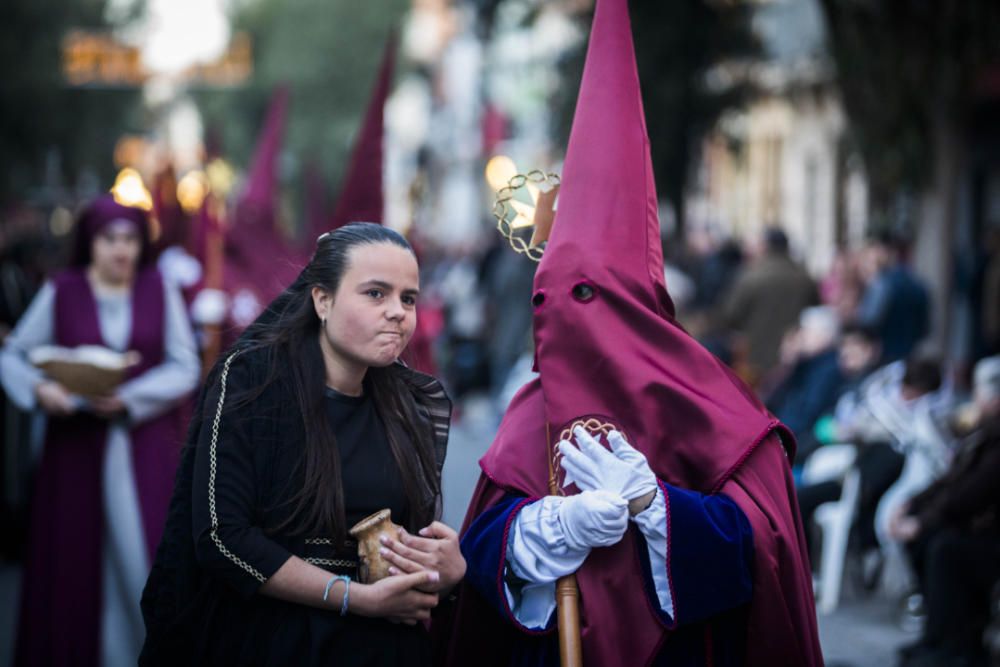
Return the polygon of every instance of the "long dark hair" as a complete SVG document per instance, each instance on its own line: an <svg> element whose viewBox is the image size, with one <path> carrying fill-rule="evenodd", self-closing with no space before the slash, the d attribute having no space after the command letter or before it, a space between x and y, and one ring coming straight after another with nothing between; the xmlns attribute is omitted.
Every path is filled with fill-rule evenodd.
<svg viewBox="0 0 1000 667"><path fill-rule="evenodd" d="M347 530L341 469L336 440L325 412L325 366L319 342L320 322L314 308L311 292L317 286L335 295L348 268L353 247L389 243L413 252L407 241L396 232L374 223L351 223L321 236L311 260L296 279L244 332L233 348L248 352L266 348L269 361L266 379L252 390L234 398L234 406L244 405L279 379L287 386L298 406L305 432L304 454L300 462L302 487L289 500L295 505L287 520L272 530L290 530L297 534L320 534L333 536L339 546L344 544ZM439 511L440 483L435 456L433 427L420 413L417 404L395 365L383 368L369 367L364 384L384 425L390 447L402 476L410 510L408 525L412 532L432 522Z"/></svg>

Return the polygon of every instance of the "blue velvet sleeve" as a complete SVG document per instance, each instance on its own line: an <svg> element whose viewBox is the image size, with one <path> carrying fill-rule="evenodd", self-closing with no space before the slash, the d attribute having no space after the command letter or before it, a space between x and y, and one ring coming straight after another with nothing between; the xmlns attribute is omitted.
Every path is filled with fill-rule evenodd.
<svg viewBox="0 0 1000 667"><path fill-rule="evenodd" d="M505 590L505 578L508 574L507 549L511 527L520 510L537 499L507 494L502 501L482 513L470 526L462 537L460 544L462 553L467 563L466 580L503 618L522 631L531 634L542 634L550 631L551 627L536 629L526 627L518 622L511 610Z"/></svg>
<svg viewBox="0 0 1000 667"><path fill-rule="evenodd" d="M673 618L660 608L652 574L646 538L639 539L640 562L644 572L647 594L662 623L670 629L701 621L749 602L752 595L752 573L754 554L752 529L746 516L735 502L723 494L707 495L678 488L661 481L660 486L666 502L666 576L673 602Z"/></svg>

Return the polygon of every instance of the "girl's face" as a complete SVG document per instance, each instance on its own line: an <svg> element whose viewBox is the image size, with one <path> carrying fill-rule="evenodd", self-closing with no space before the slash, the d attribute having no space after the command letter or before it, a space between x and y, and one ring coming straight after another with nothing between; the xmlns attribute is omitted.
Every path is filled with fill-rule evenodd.
<svg viewBox="0 0 1000 667"><path fill-rule="evenodd" d="M115 285L130 283L135 275L141 252L141 239L139 231L131 221L122 220L112 222L104 227L93 239L91 249L91 264L103 282Z"/></svg>
<svg viewBox="0 0 1000 667"><path fill-rule="evenodd" d="M412 336L416 323L416 304L419 291L419 275L416 259L410 251L391 243L376 243L355 246L348 254L348 265L335 295L331 299L327 292L315 289L313 294L317 315L325 322L324 335L332 351L346 362L357 365L384 367L394 362L402 352Z"/></svg>

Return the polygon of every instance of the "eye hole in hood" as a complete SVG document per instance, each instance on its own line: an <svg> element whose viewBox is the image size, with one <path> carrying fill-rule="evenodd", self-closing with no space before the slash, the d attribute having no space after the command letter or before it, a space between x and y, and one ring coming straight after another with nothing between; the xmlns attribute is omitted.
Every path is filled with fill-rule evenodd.
<svg viewBox="0 0 1000 667"><path fill-rule="evenodd" d="M572 294L573 298L582 303L586 303L594 299L597 291L595 287L588 282L579 282L572 289Z"/></svg>

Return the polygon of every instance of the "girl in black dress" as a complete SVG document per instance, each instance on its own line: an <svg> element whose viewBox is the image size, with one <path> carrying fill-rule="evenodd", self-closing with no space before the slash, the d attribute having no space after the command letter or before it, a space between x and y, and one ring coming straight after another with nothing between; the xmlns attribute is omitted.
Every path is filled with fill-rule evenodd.
<svg viewBox="0 0 1000 667"><path fill-rule="evenodd" d="M321 236L314 256L294 284L278 297L218 363L207 379L187 438L165 533L141 602L148 634L139 664L340 665L427 665L431 659L425 624L438 600L462 578L465 568L455 532L439 522L441 477L451 405L437 380L409 369L397 361L415 328L419 270L411 248L401 236L378 225L357 222ZM385 507L405 529L384 539L395 574L372 585L347 580L357 577L357 549L346 533L356 521Z"/></svg>

